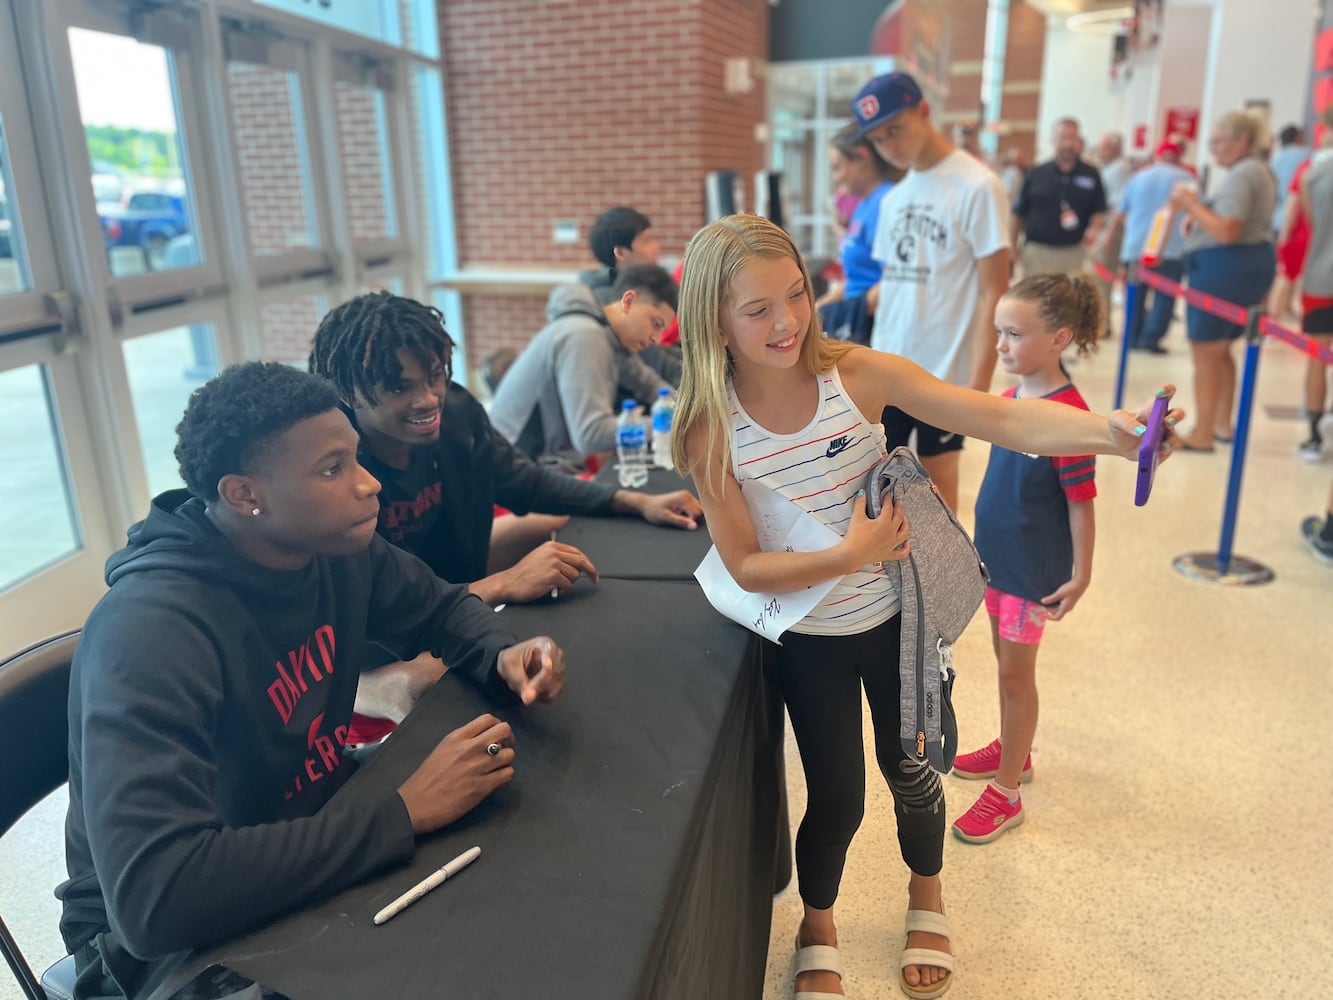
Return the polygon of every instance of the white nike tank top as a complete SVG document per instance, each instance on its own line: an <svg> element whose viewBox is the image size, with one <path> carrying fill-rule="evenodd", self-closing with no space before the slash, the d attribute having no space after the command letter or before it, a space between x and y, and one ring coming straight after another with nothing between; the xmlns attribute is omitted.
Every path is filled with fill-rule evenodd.
<svg viewBox="0 0 1333 1000"><path fill-rule="evenodd" d="M850 524L856 494L863 488L869 471L886 455L885 436L881 424L867 420L845 392L836 367L819 378L820 401L810 425L793 434L776 434L762 427L743 409L729 381L728 395L732 408L730 432L732 470L743 491L747 482L759 482L794 503L842 535ZM898 594L878 563L844 576L813 611L790 629L800 634L856 635L887 621L901 609Z"/></svg>

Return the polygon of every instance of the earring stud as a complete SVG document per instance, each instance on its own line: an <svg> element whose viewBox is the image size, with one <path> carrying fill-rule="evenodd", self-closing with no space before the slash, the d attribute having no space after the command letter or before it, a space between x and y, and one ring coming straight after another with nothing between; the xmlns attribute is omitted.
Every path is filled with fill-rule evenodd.
<svg viewBox="0 0 1333 1000"><path fill-rule="evenodd" d="M252 516L257 517L261 515L261 508L255 506L250 512Z"/></svg>

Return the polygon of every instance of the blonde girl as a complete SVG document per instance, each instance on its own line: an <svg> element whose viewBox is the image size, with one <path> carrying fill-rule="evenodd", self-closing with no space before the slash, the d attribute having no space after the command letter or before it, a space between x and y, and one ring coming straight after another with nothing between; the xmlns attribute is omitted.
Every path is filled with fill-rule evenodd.
<svg viewBox="0 0 1333 1000"><path fill-rule="evenodd" d="M894 797L901 853L909 868L907 941L900 965L900 986L910 998L936 998L950 987L953 964L940 880L945 819L942 787L936 774L904 756L898 737L898 599L881 565L910 551L910 527L896 509L869 520L860 490L866 474L884 453L883 430L867 417L893 404L931 425L1044 454L1135 454L1142 426L1128 411L1102 418L1042 400L1007 400L948 385L900 357L826 339L814 313L810 278L790 236L762 217L733 215L701 229L686 250L679 313L685 363L672 446L677 468L694 476L714 543L733 578L746 591L789 591L832 579L838 581L820 605L786 634L773 659L806 774L810 800L796 839L796 859L804 916L797 934L796 987L799 1000L843 995L833 911L848 846L860 823L865 803L860 697L864 685L875 729L877 761ZM841 543L820 552L764 552L741 492L752 481L773 489L843 535Z"/></svg>

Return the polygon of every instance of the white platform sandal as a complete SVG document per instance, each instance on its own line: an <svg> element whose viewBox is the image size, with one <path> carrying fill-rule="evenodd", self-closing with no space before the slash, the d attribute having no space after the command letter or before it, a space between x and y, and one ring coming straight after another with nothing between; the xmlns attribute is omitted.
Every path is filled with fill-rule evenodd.
<svg viewBox="0 0 1333 1000"><path fill-rule="evenodd" d="M953 981L954 964L953 957L950 953L927 948L905 948L900 959L900 987L906 995L914 1000L933 1000L947 992ZM923 932L935 934L952 941L949 922L943 914L924 910L908 909L906 920L906 933ZM904 977L905 969L910 966L928 966L945 970L951 974L946 978L930 986L911 986Z"/></svg>
<svg viewBox="0 0 1333 1000"><path fill-rule="evenodd" d="M805 972L820 971L832 972L842 979L842 971L839 952L836 947L827 945L812 945L799 948L799 935L798 933L793 978ZM796 991L793 1000L846 1000L842 994L834 994L821 991Z"/></svg>

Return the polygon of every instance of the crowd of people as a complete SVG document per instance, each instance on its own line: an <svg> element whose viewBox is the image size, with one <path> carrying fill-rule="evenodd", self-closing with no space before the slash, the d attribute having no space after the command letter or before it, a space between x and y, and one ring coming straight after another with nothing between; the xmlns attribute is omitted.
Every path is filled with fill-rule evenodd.
<svg viewBox="0 0 1333 1000"><path fill-rule="evenodd" d="M411 857L416 838L456 822L523 767L503 713L557 700L567 682L562 649L549 637L514 637L490 608L566 590L598 570L586 554L552 536L570 515L631 516L670 530L706 529L735 585L753 593L828 587L815 609L790 628L772 658L810 792L794 843L803 917L794 938L797 998L843 995L834 910L848 848L864 816L861 690L869 700L878 764L892 796L909 897L898 981L909 998L938 998L953 983L953 931L943 902L944 782L899 740L901 610L891 564L932 554L899 508L867 515L866 476L896 446L912 444L950 510L958 510L960 450L969 436L993 443L976 510L976 545L991 574L985 594L1002 709L997 738L953 761L955 776L986 781L977 800L951 824L960 841L985 844L1020 825L1037 719L1036 658L1045 623L1069 616L1092 581L1096 454L1137 458L1150 408L1094 415L1071 382L1066 358L1092 350L1107 333L1106 289L1083 272L1088 251L1109 262L1135 262L1151 215L1167 204L1190 224L1157 267L1201 283L1246 277L1250 305L1267 294L1275 191L1252 118L1224 117L1210 144L1217 162L1234 168L1208 199L1190 190L1177 143L1163 142L1151 166L1134 172L1113 136L1101 142L1102 170L1084 161L1077 121L1058 123L1054 157L1013 184L949 138L912 76L891 72L864 85L830 154L855 207L848 211L844 283L818 299L803 257L787 232L757 215L726 216L691 238L676 276L661 268L650 220L630 207L608 211L591 231L597 266L551 294L546 325L517 357L492 357L490 412L454 378L455 348L437 309L382 291L335 307L315 330L307 372L257 361L231 367L193 394L176 434L183 489L162 494L107 565L108 592L89 617L72 670L70 799L61 933L77 964L79 998L147 997L193 948L243 931ZM381 738L448 669L491 691L497 708L446 736L402 786L372 802L336 796L355 766L348 749ZM581 475L612 449L618 399L650 401L663 386L677 391L672 459L695 489L643 494ZM1161 457L1229 433L1229 385L1219 357L1235 333L1191 313L1190 341L1211 382L1196 381L1197 434L1177 436L1182 409L1169 409ZM841 537L830 549L764 548L744 490L769 490ZM1304 299L1308 317L1333 312L1333 291L1308 272L1331 253L1312 226ZM1299 178L1299 197L1314 218L1333 198L1333 174L1317 163ZM1136 344L1158 349L1172 306L1163 298L1135 326ZM990 392L997 362L1018 384L1001 396Z"/></svg>

